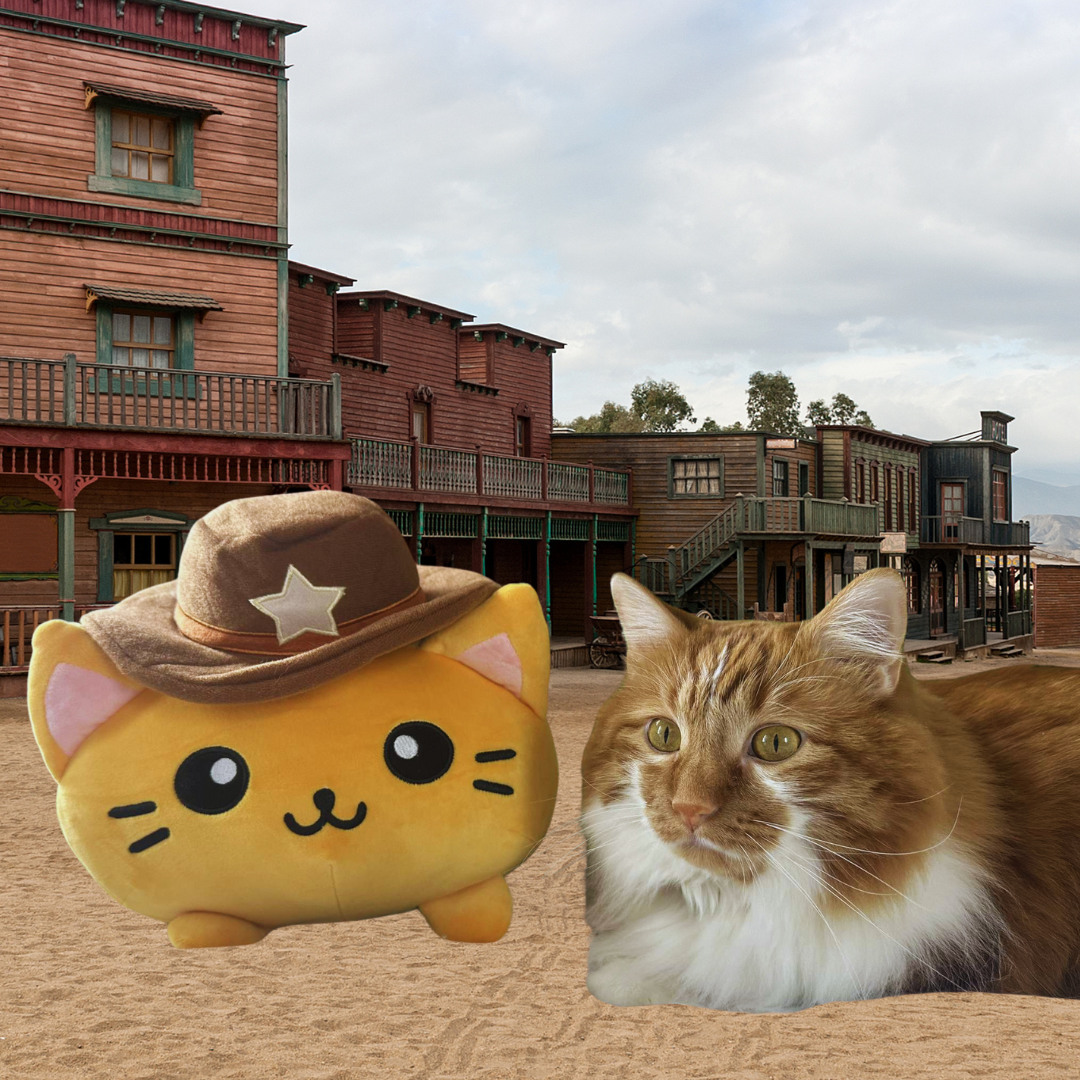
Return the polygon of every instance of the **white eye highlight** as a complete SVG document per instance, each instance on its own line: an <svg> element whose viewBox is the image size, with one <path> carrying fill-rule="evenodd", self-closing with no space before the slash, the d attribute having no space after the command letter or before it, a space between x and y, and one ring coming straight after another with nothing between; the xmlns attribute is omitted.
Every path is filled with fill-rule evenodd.
<svg viewBox="0 0 1080 1080"><path fill-rule="evenodd" d="M415 758L419 751L419 745L416 739L411 736L402 734L398 736L394 741L393 748L396 755L400 758L407 760Z"/></svg>
<svg viewBox="0 0 1080 1080"><path fill-rule="evenodd" d="M216 784L225 785L234 780L238 773L238 768L235 762L229 758L222 757L215 761L210 770L210 777Z"/></svg>

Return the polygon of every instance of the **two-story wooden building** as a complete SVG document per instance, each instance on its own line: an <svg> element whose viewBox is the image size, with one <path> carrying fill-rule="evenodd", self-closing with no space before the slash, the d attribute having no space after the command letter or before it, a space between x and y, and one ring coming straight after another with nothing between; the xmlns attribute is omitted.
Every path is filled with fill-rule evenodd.
<svg viewBox="0 0 1080 1080"><path fill-rule="evenodd" d="M631 560L618 569L631 570L658 595L678 606L718 618L760 617L798 620L816 612L855 574L856 559L865 567L879 563L880 543L877 507L852 503L838 495L822 498L818 442L813 439L780 437L766 432L590 434L563 432L553 436L554 457L588 460L605 467L632 470L636 527ZM598 595L601 610L611 605L607 575Z"/></svg>
<svg viewBox="0 0 1080 1080"><path fill-rule="evenodd" d="M501 583L523 581L537 588L554 632L580 634L584 619L594 610L596 584L630 559L630 475L624 470L551 460L552 358L563 343L499 323L476 324L469 313L391 291L356 291L349 280L295 262L290 268L290 353L293 373L310 379L340 379L343 430L353 449L344 485L387 508L422 563L467 567L487 574Z"/></svg>
<svg viewBox="0 0 1080 1080"><path fill-rule="evenodd" d="M341 487L351 451L341 438L336 380L289 379L287 345L286 39L299 25L176 0L0 0L0 82L5 102L0 147L0 666L25 669L29 631L42 618L112 601L174 575L186 532L197 517L229 498L302 487Z"/></svg>

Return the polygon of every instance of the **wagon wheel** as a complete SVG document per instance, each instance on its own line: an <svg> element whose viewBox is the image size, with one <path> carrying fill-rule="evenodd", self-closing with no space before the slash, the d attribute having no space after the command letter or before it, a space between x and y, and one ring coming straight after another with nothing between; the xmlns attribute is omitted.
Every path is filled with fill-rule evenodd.
<svg viewBox="0 0 1080 1080"><path fill-rule="evenodd" d="M714 618L711 612L707 609L703 608L696 613L696 617L706 620L713 620Z"/></svg>
<svg viewBox="0 0 1080 1080"><path fill-rule="evenodd" d="M619 661L618 654L608 645L592 643L589 647L590 662L593 668L606 669L617 668Z"/></svg>

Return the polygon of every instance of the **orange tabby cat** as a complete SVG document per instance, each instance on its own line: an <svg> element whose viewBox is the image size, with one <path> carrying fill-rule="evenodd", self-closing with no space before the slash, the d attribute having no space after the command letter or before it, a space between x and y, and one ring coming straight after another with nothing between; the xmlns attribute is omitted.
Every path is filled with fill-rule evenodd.
<svg viewBox="0 0 1080 1080"><path fill-rule="evenodd" d="M908 615L901 576L882 568L861 575L812 620L800 624L704 622L666 606L628 576L616 575L611 585L629 649L625 682L600 711L584 754L582 824L588 847L587 919L593 931L587 986L601 1000L624 1005L675 1002L741 1011L788 1011L826 1002L913 992L964 990L1073 996L1080 993L1080 672L1031 665L925 684L914 680L900 654Z"/></svg>

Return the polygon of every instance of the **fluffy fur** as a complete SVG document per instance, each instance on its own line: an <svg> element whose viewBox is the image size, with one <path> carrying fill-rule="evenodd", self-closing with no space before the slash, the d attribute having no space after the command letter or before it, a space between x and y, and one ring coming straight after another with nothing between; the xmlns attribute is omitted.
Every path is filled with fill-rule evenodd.
<svg viewBox="0 0 1080 1080"><path fill-rule="evenodd" d="M627 677L600 712L585 751L582 825L588 849L587 918L593 931L588 984L595 996L614 1004L681 1003L741 1011L787 1011L826 1002L909 992L968 990L1073 996L1080 988L1080 672L1027 666L925 685L915 681L901 658L906 596L898 574L880 569L861 576L813 620L800 624L704 622L667 607L631 579L618 574L611 584L629 648ZM791 757L770 763L753 755L750 741L762 727L780 724L798 731L802 743ZM658 752L647 740L648 725L657 716L678 725L682 742L677 752Z"/></svg>

